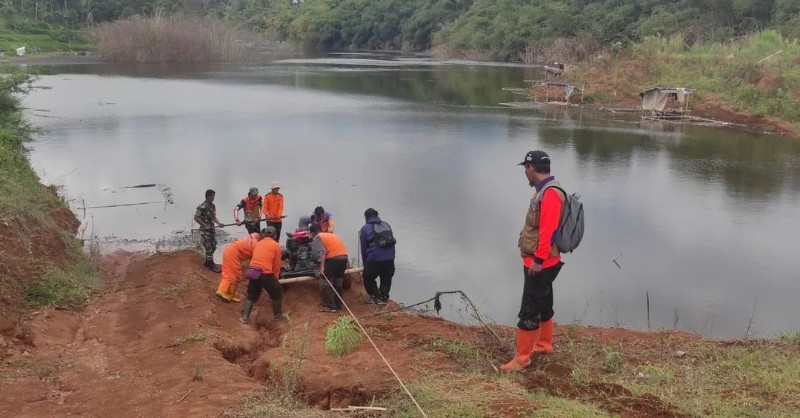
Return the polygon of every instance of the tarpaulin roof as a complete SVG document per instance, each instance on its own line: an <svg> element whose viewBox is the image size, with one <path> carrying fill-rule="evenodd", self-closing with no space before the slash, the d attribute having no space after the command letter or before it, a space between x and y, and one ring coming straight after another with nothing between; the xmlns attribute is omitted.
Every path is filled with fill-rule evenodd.
<svg viewBox="0 0 800 418"><path fill-rule="evenodd" d="M642 100L642 108L646 110L663 111L666 107L669 98L672 94L676 99L678 103L684 103L686 95L690 94L690 89L681 87L673 88L654 87L639 93Z"/></svg>

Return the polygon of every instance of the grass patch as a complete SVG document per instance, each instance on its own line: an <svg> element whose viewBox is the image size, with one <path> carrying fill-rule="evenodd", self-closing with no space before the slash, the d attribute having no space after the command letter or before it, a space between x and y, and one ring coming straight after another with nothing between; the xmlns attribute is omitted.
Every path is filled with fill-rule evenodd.
<svg viewBox="0 0 800 418"><path fill-rule="evenodd" d="M415 382L406 382L409 389L424 411L431 417L453 417L478 418L502 415L493 412L493 403L498 402L502 399L500 392L496 391L487 392L481 389L481 382L485 382L485 376L455 376L443 375L428 375ZM404 391L399 390L377 404L393 411L393 416L400 418L418 417L419 413L416 407ZM503 383L521 398L520 388L507 381Z"/></svg>
<svg viewBox="0 0 800 418"><path fill-rule="evenodd" d="M28 359L5 361L0 361L0 378L7 379L13 379L33 376L43 380L51 381L57 379L59 373L64 365L54 362L28 358Z"/></svg>
<svg viewBox="0 0 800 418"><path fill-rule="evenodd" d="M192 333L177 338L171 343L165 346L168 347L176 347L190 342L203 341L212 336L214 336L213 332L200 331Z"/></svg>
<svg viewBox="0 0 800 418"><path fill-rule="evenodd" d="M448 340L440 337L435 337L434 339L424 343L419 347L423 350L441 352L447 354L460 364L473 369L480 370L484 370L492 364L492 359L484 351L473 345L465 342Z"/></svg>
<svg viewBox="0 0 800 418"><path fill-rule="evenodd" d="M537 405L528 417L533 418L580 418L589 417L594 418L609 417L613 416L591 403L585 403L579 400L557 397L548 394L543 392L534 392L527 397Z"/></svg>
<svg viewBox="0 0 800 418"><path fill-rule="evenodd" d="M569 392L579 394L591 389L595 384L621 386L637 397L653 395L675 413L697 416L755 417L768 416L800 416L800 346L793 341L791 336L773 340L724 342L675 338L663 333L661 337L642 344L618 341L602 344L588 337L565 341L550 359L559 367L570 371L568 382L572 388ZM681 356L674 355L678 350L687 352ZM571 350L562 349L571 344Z"/></svg>
<svg viewBox="0 0 800 418"><path fill-rule="evenodd" d="M337 357L340 357L354 350L361 342L363 338L352 317L340 317L328 330L326 336L325 348L327 352Z"/></svg>
<svg viewBox="0 0 800 418"><path fill-rule="evenodd" d="M518 376L499 375L495 373L432 373L427 372L418 380L407 384L409 389L424 411L431 417L462 417L475 418L504 416L535 417L555 416L560 417L606 417L596 406L582 401L558 398L542 393L530 393L517 382ZM419 417L419 412L405 392L398 390L374 405L389 408L392 417Z"/></svg>
<svg viewBox="0 0 800 418"><path fill-rule="evenodd" d="M81 309L88 303L90 296L101 288L100 272L97 264L85 256L79 254L75 263L65 268L51 267L46 268L41 279L26 286L23 291L23 296L26 306L33 308L51 306L75 309Z"/></svg>
<svg viewBox="0 0 800 418"><path fill-rule="evenodd" d="M785 341L795 344L800 345L800 331L796 331L792 333L784 333L780 335L780 338Z"/></svg>
<svg viewBox="0 0 800 418"><path fill-rule="evenodd" d="M250 392L242 396L241 405L235 410L224 412L222 416L236 418L306 418L329 417L333 415L329 412L315 409L295 399L290 399L280 396L270 389L262 391L256 391Z"/></svg>
<svg viewBox="0 0 800 418"><path fill-rule="evenodd" d="M11 57L16 55L16 48L24 46L27 47L27 55L31 56L36 48L39 48L42 54L87 50L92 49L89 44L79 39L75 40L70 40L59 39L52 34L48 33L42 34L30 34L22 33L8 29L0 29L0 48L5 49L6 56Z"/></svg>
<svg viewBox="0 0 800 418"><path fill-rule="evenodd" d="M731 347L710 344L697 346L687 351L697 353L688 361L664 361L657 364L650 364L639 368L645 377L621 382L637 393L651 393L679 407L692 415L745 416L797 416L800 412L800 353L796 347L775 347L776 342L757 342L757 343Z"/></svg>

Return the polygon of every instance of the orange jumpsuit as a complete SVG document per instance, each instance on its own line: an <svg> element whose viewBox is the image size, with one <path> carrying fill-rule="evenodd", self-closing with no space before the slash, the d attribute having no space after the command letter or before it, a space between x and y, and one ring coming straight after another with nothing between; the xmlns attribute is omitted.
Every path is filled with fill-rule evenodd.
<svg viewBox="0 0 800 418"><path fill-rule="evenodd" d="M217 293L220 297L224 297L221 293L228 296L227 300L232 300L235 296L236 286L241 276L243 262L252 258L253 252L256 244L259 240L259 234L253 233L248 236L231 243L227 245L223 251L222 264L222 278Z"/></svg>

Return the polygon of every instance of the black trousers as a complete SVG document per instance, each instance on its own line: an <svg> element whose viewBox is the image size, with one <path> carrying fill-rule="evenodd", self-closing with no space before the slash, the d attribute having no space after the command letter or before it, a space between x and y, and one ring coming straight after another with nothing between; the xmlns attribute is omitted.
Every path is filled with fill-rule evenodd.
<svg viewBox="0 0 800 418"><path fill-rule="evenodd" d="M337 293L343 297L343 285L344 277L347 266L347 256L325 259L325 268L323 272L326 277L332 282ZM324 277L319 279L321 295L321 302L324 307L338 310L342 308L341 300L336 295L327 280Z"/></svg>
<svg viewBox="0 0 800 418"><path fill-rule="evenodd" d="M524 273L524 285L521 306L518 316L519 320L518 324L518 328L525 330L535 330L539 328L540 323L549 320L554 316L553 303L553 282L556 278L564 264L562 261L551 267L544 269L535 275L530 276L528 268L523 267Z"/></svg>
<svg viewBox="0 0 800 418"><path fill-rule="evenodd" d="M276 230L276 236L275 240L276 242L280 242L281 234L282 222L277 222L267 221L267 226L271 226L275 228Z"/></svg>
<svg viewBox="0 0 800 418"><path fill-rule="evenodd" d="M247 295L247 299L255 303L259 298L262 289L266 290L272 301L278 301L282 300L282 288L276 277L272 274L262 274L257 280L248 280Z"/></svg>
<svg viewBox="0 0 800 418"><path fill-rule="evenodd" d="M383 301L388 301L393 277L395 270L394 259L390 260L376 261L369 261L365 262L363 277L364 286L366 291L369 296L380 297ZM379 289L376 280L380 276L380 287Z"/></svg>
<svg viewBox="0 0 800 418"><path fill-rule="evenodd" d="M244 224L248 233L248 234L261 232L260 231L260 221L255 223L249 222L244 222Z"/></svg>

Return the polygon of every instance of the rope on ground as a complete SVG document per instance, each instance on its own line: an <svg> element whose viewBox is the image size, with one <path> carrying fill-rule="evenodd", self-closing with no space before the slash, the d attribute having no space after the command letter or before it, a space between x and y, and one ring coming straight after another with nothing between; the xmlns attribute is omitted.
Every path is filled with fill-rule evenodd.
<svg viewBox="0 0 800 418"><path fill-rule="evenodd" d="M361 324L358 318L354 314L344 300L342 296L338 292L333 284L323 272L320 272L321 276L328 282L328 284L361 330L382 359L411 400L424 418L428 418L427 415L401 379L369 335Z"/></svg>
<svg viewBox="0 0 800 418"><path fill-rule="evenodd" d="M462 290L454 290L452 291L440 291L436 292L435 296L431 298L421 302L387 311L382 311L377 313L366 315L359 318L362 319L395 312L407 309L434 301L434 309L437 315L442 308L440 300L440 296L447 294L459 294L471 307L476 319L502 344L507 345L507 342L500 337L492 327L485 321L476 307L469 297Z"/></svg>

